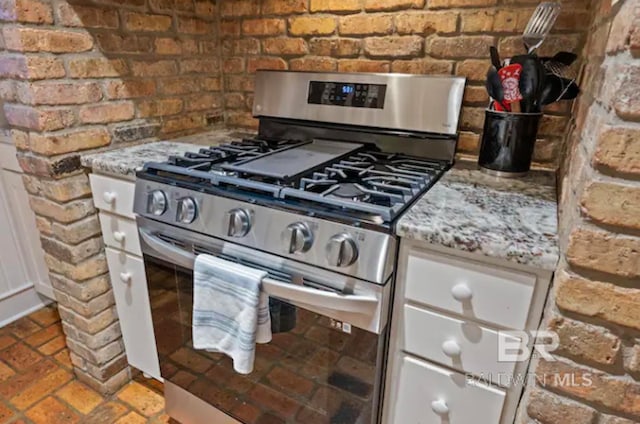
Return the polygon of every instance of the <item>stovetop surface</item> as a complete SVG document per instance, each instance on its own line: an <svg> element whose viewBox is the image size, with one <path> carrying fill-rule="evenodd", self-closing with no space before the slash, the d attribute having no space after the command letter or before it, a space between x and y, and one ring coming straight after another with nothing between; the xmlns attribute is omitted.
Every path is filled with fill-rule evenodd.
<svg viewBox="0 0 640 424"><path fill-rule="evenodd" d="M172 156L166 163L147 163L139 177L257 203L336 220L388 226L414 201L438 180L450 166L446 162L382 152L374 145L327 140L301 141L255 137L202 149L179 156ZM300 166L282 165L283 160L299 162ZM281 169L298 169L296 172L277 172Z"/></svg>

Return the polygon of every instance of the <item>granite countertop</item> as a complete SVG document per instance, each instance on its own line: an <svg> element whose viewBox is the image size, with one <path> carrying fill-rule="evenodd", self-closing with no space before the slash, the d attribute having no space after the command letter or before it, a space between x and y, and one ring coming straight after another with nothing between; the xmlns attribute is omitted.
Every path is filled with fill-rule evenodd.
<svg viewBox="0 0 640 424"><path fill-rule="evenodd" d="M555 174L543 171L532 171L527 177L515 179L496 178L478 170L475 163L460 162L453 168L403 215L397 225L396 231L399 236L420 240L454 249L478 254L547 270L554 270L559 259Z"/></svg>
<svg viewBox="0 0 640 424"><path fill-rule="evenodd" d="M81 156L81 164L86 167L91 168L94 172L98 172L116 175L126 178L135 178L135 173L147 162L164 162L172 155L181 155L190 151L197 152L201 147L216 145L221 143L239 139L249 135L235 130L220 129L174 139L170 141L158 141L135 145L121 146L113 146L106 150Z"/></svg>

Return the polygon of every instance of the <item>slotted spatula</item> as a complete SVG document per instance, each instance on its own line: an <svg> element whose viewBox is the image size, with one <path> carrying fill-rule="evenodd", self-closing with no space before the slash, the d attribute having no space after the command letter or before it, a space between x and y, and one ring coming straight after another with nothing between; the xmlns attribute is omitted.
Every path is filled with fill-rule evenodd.
<svg viewBox="0 0 640 424"><path fill-rule="evenodd" d="M538 5L528 23L523 34L523 41L529 54L533 53L543 42L554 24L560 12L560 4L555 2L543 2Z"/></svg>

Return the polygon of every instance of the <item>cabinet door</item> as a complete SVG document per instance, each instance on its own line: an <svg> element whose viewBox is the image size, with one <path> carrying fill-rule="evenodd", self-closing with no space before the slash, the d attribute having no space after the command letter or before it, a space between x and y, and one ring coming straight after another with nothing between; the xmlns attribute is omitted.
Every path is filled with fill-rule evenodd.
<svg viewBox="0 0 640 424"><path fill-rule="evenodd" d="M130 365L150 375L155 378L160 379L160 371L151 314L149 297L143 260L110 248L106 248L106 252L115 300L127 356Z"/></svg>

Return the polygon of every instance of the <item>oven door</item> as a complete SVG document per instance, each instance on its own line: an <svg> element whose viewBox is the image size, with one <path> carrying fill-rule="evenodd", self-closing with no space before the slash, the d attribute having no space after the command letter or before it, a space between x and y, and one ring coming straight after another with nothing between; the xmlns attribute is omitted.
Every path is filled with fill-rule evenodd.
<svg viewBox="0 0 640 424"><path fill-rule="evenodd" d="M386 343L390 284L376 285L279 257L139 217L138 222L151 300L151 309L162 376L170 387L177 386L216 408L237 422L250 424L285 423L369 424L378 422L379 399L384 369L384 351ZM257 344L254 371L248 375L234 373L231 359L225 355L192 349L193 261L198 253L210 254L254 268L268 271L268 276L263 282L263 289L269 294L273 337L269 344ZM182 410L180 419L186 422L197 422L186 418ZM172 403L167 393L168 414Z"/></svg>

